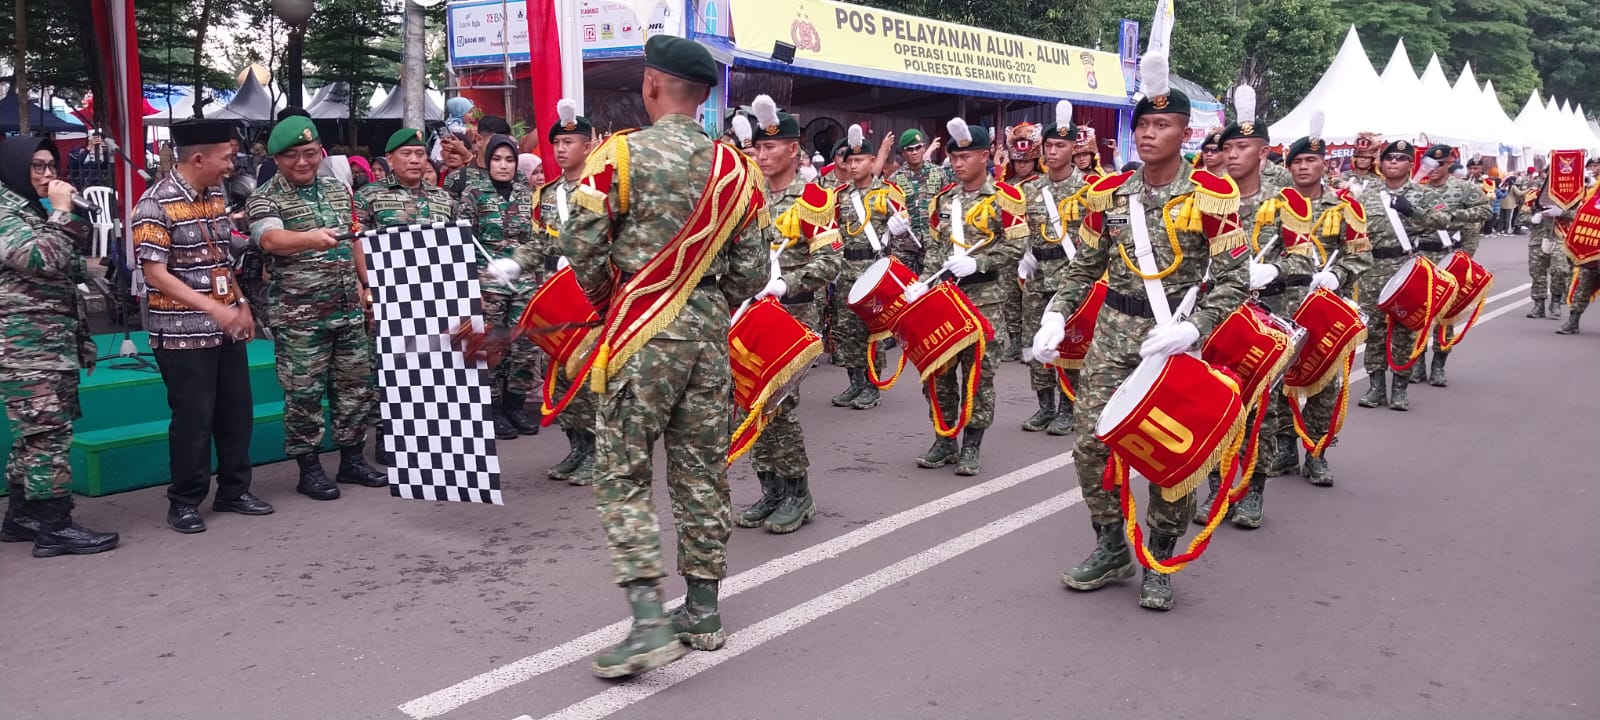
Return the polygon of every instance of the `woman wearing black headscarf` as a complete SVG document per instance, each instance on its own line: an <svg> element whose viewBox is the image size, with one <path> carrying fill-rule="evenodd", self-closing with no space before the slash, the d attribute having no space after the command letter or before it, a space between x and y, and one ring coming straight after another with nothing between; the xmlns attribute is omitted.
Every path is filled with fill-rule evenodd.
<svg viewBox="0 0 1600 720"><path fill-rule="evenodd" d="M484 148L484 163L490 182L489 186L468 183L457 205L457 216L472 223L475 235L492 257L478 259L485 325L490 328L515 325L538 284L533 273L514 278L493 266L495 261L509 261L523 248L535 242L532 229L533 189L517 171L518 148L515 140L506 135L497 134L490 137ZM539 422L528 417L524 406L527 394L535 389L537 352L530 341L523 339L517 341L495 369L490 379L496 438L508 439L538 433Z"/></svg>
<svg viewBox="0 0 1600 720"><path fill-rule="evenodd" d="M114 548L120 539L116 533L99 533L72 522L71 468L72 421L79 416L78 373L80 366L92 369L97 354L75 286L89 278L81 249L90 228L72 212L73 186L59 179L61 156L53 142L36 137L11 137L0 144L0 304L0 392L14 439L7 466L8 506L0 528L0 542L34 542L34 557L97 553Z"/></svg>

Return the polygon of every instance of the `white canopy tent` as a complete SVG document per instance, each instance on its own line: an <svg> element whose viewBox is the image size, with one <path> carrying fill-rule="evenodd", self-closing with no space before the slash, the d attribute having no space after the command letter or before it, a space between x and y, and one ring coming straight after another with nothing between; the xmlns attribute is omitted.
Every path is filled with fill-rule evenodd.
<svg viewBox="0 0 1600 720"><path fill-rule="evenodd" d="M1330 143L1351 143L1360 132L1377 132L1385 135L1408 136L1411 129L1404 117L1398 114L1399 104L1395 102L1390 89L1379 77L1368 59L1355 28L1351 26L1339 50L1322 77L1295 108L1270 127L1270 135L1284 144L1309 134L1311 117L1319 109L1326 115L1322 137Z"/></svg>
<svg viewBox="0 0 1600 720"><path fill-rule="evenodd" d="M1405 120L1405 127L1391 135L1385 134L1385 140L1415 139L1421 130L1421 119L1429 113L1423 106L1423 90L1401 38L1397 43L1384 69L1380 74L1380 79L1387 88L1392 106L1391 114Z"/></svg>
<svg viewBox="0 0 1600 720"><path fill-rule="evenodd" d="M1544 105L1540 98L1538 90L1534 89L1514 121L1514 125L1527 141L1527 145L1536 155L1548 155L1551 148L1550 143L1552 139L1544 121Z"/></svg>
<svg viewBox="0 0 1600 720"><path fill-rule="evenodd" d="M1493 148L1486 147L1478 154L1499 156L1501 148L1511 148L1514 152L1524 145L1522 136L1498 108L1498 100L1489 98L1478 84L1469 61L1463 68L1453 89L1459 108L1480 130L1487 137L1492 138ZM1492 101L1494 108L1488 107Z"/></svg>
<svg viewBox="0 0 1600 720"><path fill-rule="evenodd" d="M1422 115L1421 130L1430 144L1441 142L1458 146L1464 153L1485 154L1498 152L1498 139L1484 130L1471 113L1473 108L1462 104L1458 96L1451 88L1437 56L1433 54L1419 80L1423 90L1423 105L1427 114ZM1417 142L1423 143L1420 136Z"/></svg>
<svg viewBox="0 0 1600 720"><path fill-rule="evenodd" d="M375 87L369 99L368 106L368 111L380 107L387 98L389 92L381 85Z"/></svg>

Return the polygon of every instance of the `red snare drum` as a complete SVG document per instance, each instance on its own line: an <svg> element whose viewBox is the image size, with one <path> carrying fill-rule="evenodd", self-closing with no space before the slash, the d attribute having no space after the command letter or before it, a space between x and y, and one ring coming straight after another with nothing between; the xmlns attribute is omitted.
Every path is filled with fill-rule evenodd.
<svg viewBox="0 0 1600 720"><path fill-rule="evenodd" d="M1145 359L1111 396L1097 421L1096 436L1133 469L1161 488L1164 500L1175 501L1191 491L1218 464L1227 447L1243 429L1243 401L1237 384L1228 376L1189 354Z"/></svg>
<svg viewBox="0 0 1600 720"><path fill-rule="evenodd" d="M1296 396L1306 396L1320 392L1342 367L1349 354L1367 338L1366 327L1355 304L1324 288L1319 288L1308 294L1294 315L1294 322L1306 330L1307 338L1299 353L1284 376L1285 393Z"/></svg>
<svg viewBox="0 0 1600 720"><path fill-rule="evenodd" d="M1069 369L1080 369L1091 344L1098 315L1104 303L1108 286L1104 279L1094 282L1089 294L1073 314L1066 319L1064 339L1058 346L1058 358L1052 364Z"/></svg>
<svg viewBox="0 0 1600 720"><path fill-rule="evenodd" d="M1293 322L1275 316L1263 305L1252 299L1225 318L1202 345L1200 358L1214 367L1225 369L1235 374L1240 380L1240 390L1246 406L1253 406L1263 391L1274 383L1293 357L1296 345L1304 334Z"/></svg>
<svg viewBox="0 0 1600 720"><path fill-rule="evenodd" d="M872 264L852 286L847 297L847 304L863 321L868 329L870 342L874 342L889 337L893 332L897 320L908 304L904 298L905 288L919 280L916 274L897 259L891 257L881 259Z"/></svg>

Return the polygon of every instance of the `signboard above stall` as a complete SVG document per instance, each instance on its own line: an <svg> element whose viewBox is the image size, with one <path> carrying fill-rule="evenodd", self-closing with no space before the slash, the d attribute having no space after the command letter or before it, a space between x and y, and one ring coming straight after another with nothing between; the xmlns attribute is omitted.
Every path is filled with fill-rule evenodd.
<svg viewBox="0 0 1600 720"><path fill-rule="evenodd" d="M502 44L503 18L510 17L509 60L514 63L529 62L528 25L524 0L467 0L450 4L447 10L450 62L455 67L499 65L506 61L507 48ZM642 24L626 4L601 0L579 0L578 5L578 32L585 60L641 55L645 38L655 34L684 35L684 3L680 0L657 0L649 5L649 16Z"/></svg>

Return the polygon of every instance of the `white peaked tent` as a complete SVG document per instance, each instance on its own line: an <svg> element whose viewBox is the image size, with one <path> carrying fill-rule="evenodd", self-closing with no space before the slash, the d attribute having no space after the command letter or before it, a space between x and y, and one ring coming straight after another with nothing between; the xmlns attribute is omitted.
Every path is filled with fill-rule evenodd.
<svg viewBox="0 0 1600 720"><path fill-rule="evenodd" d="M1354 141L1358 133L1365 131L1397 136L1407 135L1411 129L1404 118L1396 113L1397 105L1369 61L1353 25L1349 30L1338 52L1321 78L1298 105L1270 128L1270 135L1278 141L1286 144L1309 134L1311 117L1319 109L1326 115L1322 138L1332 143L1349 143Z"/></svg>
<svg viewBox="0 0 1600 720"><path fill-rule="evenodd" d="M1547 155L1551 148L1550 144L1551 138L1544 122L1544 106L1540 98L1538 90L1534 89L1514 121L1514 125L1527 141L1528 147L1537 155Z"/></svg>
<svg viewBox="0 0 1600 720"><path fill-rule="evenodd" d="M1389 96L1394 108L1392 112L1395 116L1406 120L1406 129L1391 136L1386 135L1385 140L1415 139L1421 129L1421 120L1429 113L1423 106L1423 90L1401 39L1397 43L1380 77L1389 92Z"/></svg>
<svg viewBox="0 0 1600 720"><path fill-rule="evenodd" d="M368 106L368 110L374 109L382 105L389 93L382 85L375 87L369 100Z"/></svg>
<svg viewBox="0 0 1600 720"><path fill-rule="evenodd" d="M1441 142L1458 146L1465 153L1492 153L1498 151L1498 141L1483 129L1471 114L1471 109L1461 105L1456 94L1451 89L1437 55L1432 55L1420 79L1423 90L1425 113L1421 128L1429 144ZM1422 144L1423 139L1419 137L1417 143Z"/></svg>
<svg viewBox="0 0 1600 720"><path fill-rule="evenodd" d="M1459 108L1484 135L1493 139L1495 147L1483 149L1479 154L1490 155L1498 155L1500 146L1519 148L1523 145L1521 136L1504 116L1502 112L1490 110L1485 103L1486 97L1478 84L1469 61L1463 68L1453 89ZM1498 100L1492 102L1498 105Z"/></svg>
<svg viewBox="0 0 1600 720"><path fill-rule="evenodd" d="M1571 107L1568 122L1576 142L1593 156L1600 148L1600 138L1595 137L1590 130L1584 117L1581 105L1575 105Z"/></svg>
<svg viewBox="0 0 1600 720"><path fill-rule="evenodd" d="M1501 138L1500 143L1504 146L1508 146L1519 151L1530 143L1528 137L1518 129L1506 114L1490 79L1486 81L1481 94L1480 116L1486 121L1491 129Z"/></svg>

